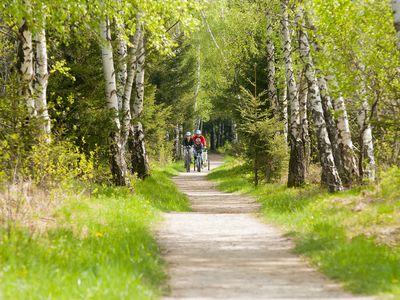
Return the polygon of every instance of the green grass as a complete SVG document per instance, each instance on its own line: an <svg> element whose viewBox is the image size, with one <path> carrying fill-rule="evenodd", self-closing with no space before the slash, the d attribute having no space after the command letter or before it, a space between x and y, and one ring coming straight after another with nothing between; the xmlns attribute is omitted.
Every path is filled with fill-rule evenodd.
<svg viewBox="0 0 400 300"><path fill-rule="evenodd" d="M383 175L388 184L382 183L381 192L376 192L370 188L357 188L340 193L330 194L317 186L309 185L301 189L290 189L283 185L275 184L262 185L256 188L251 183L251 175L246 172L239 159L227 158L225 164L208 175L210 179L218 182L221 190L231 192L239 192L255 196L262 205L262 215L270 222L277 224L288 235L292 237L296 244L295 252L310 258L312 263L331 278L341 281L346 289L355 293L366 294L381 294L400 299L400 240L390 242L380 238L379 231L387 228L400 228L400 213L399 198L392 195L399 195L398 179L390 179ZM388 194L392 197L381 197Z"/></svg>
<svg viewBox="0 0 400 300"><path fill-rule="evenodd" d="M160 296L165 276L158 248L151 231L152 225L160 220L160 211L176 210L180 211L189 210L188 199L177 191L169 177L175 173L178 165L155 170L153 176L143 181L138 181L135 186L136 193L131 193L128 188L101 187L90 197L74 197L68 200L65 206L55 212L53 216L57 222L51 228L40 234L34 234L20 226L14 229L9 237L4 229L0 229L0 299L155 299Z"/></svg>

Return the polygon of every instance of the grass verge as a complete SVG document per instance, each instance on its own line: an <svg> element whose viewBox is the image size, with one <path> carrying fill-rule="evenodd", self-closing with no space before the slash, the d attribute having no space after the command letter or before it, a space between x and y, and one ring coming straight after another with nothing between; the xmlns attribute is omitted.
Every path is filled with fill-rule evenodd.
<svg viewBox="0 0 400 300"><path fill-rule="evenodd" d="M290 189L283 185L275 184L266 184L255 188L250 181L251 177L238 159L227 158L225 164L209 174L209 179L218 182L221 190L229 192L239 192L255 196L262 205L262 214L267 220L276 224L295 240L296 246L295 251L310 258L312 263L331 278L341 281L346 289L355 293L374 295L384 295L384 297L400 299L400 219L399 184L400 172L385 175L381 187L381 192L366 188L357 188L343 192L332 194L326 192L318 186L311 185L301 189Z"/></svg>
<svg viewBox="0 0 400 300"><path fill-rule="evenodd" d="M9 236L4 226L0 230L0 299L157 299L161 293L161 287L165 277L158 247L152 235L151 228L154 223L160 220L159 212L173 210L184 211L189 209L188 199L176 189L169 177L177 172L178 164L164 168L156 169L152 177L135 184L136 193L131 193L128 188L98 187L92 196L70 197L61 208L57 209L51 217L55 222L44 232L34 234L30 229L16 225Z"/></svg>

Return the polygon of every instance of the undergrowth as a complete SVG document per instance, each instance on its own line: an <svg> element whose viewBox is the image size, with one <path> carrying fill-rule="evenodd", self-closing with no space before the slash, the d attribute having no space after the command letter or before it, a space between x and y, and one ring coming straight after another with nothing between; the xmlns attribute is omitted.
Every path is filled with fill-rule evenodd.
<svg viewBox="0 0 400 300"><path fill-rule="evenodd" d="M227 158L225 164L208 175L210 179L218 182L220 189L224 191L245 193L255 196L262 205L262 214L267 220L276 224L295 240L296 246L295 251L310 258L312 263L331 278L341 281L346 289L355 293L374 295L378 294L396 298L400 298L400 211L399 183L400 173L399 169L394 168L381 175L383 179L379 188L371 187L355 188L344 192L329 194L323 189L316 185L309 185L301 189L288 188L281 184L265 184L255 188L251 181L251 175L247 173L239 159Z"/></svg>
<svg viewBox="0 0 400 300"><path fill-rule="evenodd" d="M152 299L160 297L165 276L158 248L151 231L152 224L160 220L159 212L173 210L184 211L189 209L188 199L176 189L169 177L176 173L177 165L156 169L151 177L143 181L136 181L133 192L127 188L97 186L92 194L70 197L58 208L50 216L53 223L44 232L36 233L29 228L16 224L10 234L3 225L0 230L0 299Z"/></svg>

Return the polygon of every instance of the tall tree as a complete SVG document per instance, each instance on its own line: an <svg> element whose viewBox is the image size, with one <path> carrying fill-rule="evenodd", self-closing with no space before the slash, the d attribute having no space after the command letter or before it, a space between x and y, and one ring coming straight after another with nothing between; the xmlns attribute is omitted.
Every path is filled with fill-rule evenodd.
<svg viewBox="0 0 400 300"><path fill-rule="evenodd" d="M113 127L110 131L111 169L115 184L123 186L128 184L127 173L127 167L125 155L125 149L123 146L121 136L121 125L119 117L119 106L117 92L117 86L114 65L113 51L111 41L110 23L107 16L101 25L101 34L102 40L100 44L102 55L103 72L106 84L105 90L106 94L106 101Z"/></svg>
<svg viewBox="0 0 400 300"><path fill-rule="evenodd" d="M304 158L307 171L310 163L311 149L311 141L309 132L308 111L308 97L309 97L307 80L305 77L304 70L301 71L299 78L299 82L298 86L299 94L299 101L300 109L299 107L300 119L300 125L301 123L300 129L301 133L300 134L303 141L304 147Z"/></svg>
<svg viewBox="0 0 400 300"><path fill-rule="evenodd" d="M289 187L295 187L302 186L305 181L305 171L306 169L304 157L305 152L303 139L301 138L300 121L300 106L298 96L298 91L293 70L292 55L292 47L289 26L287 0L280 0L281 8L281 12L282 16L281 20L281 24L283 47L283 51L285 67L285 74L288 92L287 95L288 102L290 103L290 120L288 134L290 149L288 184Z"/></svg>
<svg viewBox="0 0 400 300"><path fill-rule="evenodd" d="M273 27L272 16L269 7L266 11L267 27L267 84L268 86L267 91L267 95L275 115L279 115L281 111L281 108L278 101L278 97L276 85L276 81L275 58L275 47L273 38L274 34Z"/></svg>
<svg viewBox="0 0 400 300"><path fill-rule="evenodd" d="M36 71L35 94L36 109L38 114L40 127L40 132L43 133L47 142L50 142L51 127L49 113L48 114L47 95L47 90L49 74L48 71L48 57L47 53L46 32L43 26L36 35L36 65L37 63Z"/></svg>
<svg viewBox="0 0 400 300"><path fill-rule="evenodd" d="M334 117L332 100L329 94L328 85L325 77L321 74L319 74L318 79L318 84L320 91L322 106L327 129L329 137L332 147L332 151L336 167L343 182L345 185L349 185L350 183L343 180L345 178L349 177L345 175L345 171L343 165L343 161L342 154L340 151L338 140L337 126ZM319 72L320 73L320 70L316 70Z"/></svg>
<svg viewBox="0 0 400 300"><path fill-rule="evenodd" d="M343 164L343 168L344 172L341 178L344 184L349 186L358 181L359 173L356 158L354 150L354 146L351 138L351 134L347 111L345 105L345 101L343 97L339 97L334 103L334 108L337 115L337 119L336 120L337 124L338 136L338 144L341 154Z"/></svg>
<svg viewBox="0 0 400 300"><path fill-rule="evenodd" d="M334 159L331 142L328 133L324 116L324 113L321 101L321 96L320 91L315 73L315 69L311 55L310 44L308 38L308 34L304 28L304 21L302 20L299 29L299 39L300 55L302 60L305 65L305 77L307 78L309 89L311 106L314 124L316 128L316 132L322 170L321 182L326 185L331 192L339 191L343 189L342 183L337 170ZM302 13L300 10L301 18L302 19Z"/></svg>
<svg viewBox="0 0 400 300"><path fill-rule="evenodd" d="M372 133L372 128L370 122L370 108L368 102L363 98L362 106L359 110L357 120L360 130L360 151L359 164L360 176L365 179L371 182L375 181L375 172L376 166L375 162L374 147Z"/></svg>
<svg viewBox="0 0 400 300"><path fill-rule="evenodd" d="M136 172L141 179L149 175L149 166L145 143L143 126L140 119L143 109L144 100L145 68L145 60L146 52L144 35L144 31L141 24L138 24L138 30L140 30L138 36L137 58L136 61L136 84L135 88L136 90L135 97L132 108L132 113L134 121L131 149L132 169L135 174Z"/></svg>
<svg viewBox="0 0 400 300"><path fill-rule="evenodd" d="M20 28L19 33L19 37L20 41L19 46L19 58L20 68L19 68L23 85L23 94L30 116L36 116L37 114L35 102L34 97L34 76L33 57L34 51L32 41L32 33L28 26L28 22L24 19L23 24Z"/></svg>

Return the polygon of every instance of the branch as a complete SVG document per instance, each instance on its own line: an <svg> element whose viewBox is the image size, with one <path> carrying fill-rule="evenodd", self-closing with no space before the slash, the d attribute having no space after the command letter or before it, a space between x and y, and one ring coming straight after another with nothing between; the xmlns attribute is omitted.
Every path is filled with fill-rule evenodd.
<svg viewBox="0 0 400 300"><path fill-rule="evenodd" d="M202 9L201 12L201 13L208 30L209 33L217 49L219 50L222 57L225 63L226 63L226 60L223 52L219 46L211 29L207 20L206 16L203 11Z"/></svg>
<svg viewBox="0 0 400 300"><path fill-rule="evenodd" d="M179 20L177 21L164 32L167 33L175 27L180 21ZM146 52L144 50L136 59L138 60L139 59L144 55L145 55ZM155 49L154 47L153 47L149 49L148 52L149 53Z"/></svg>

